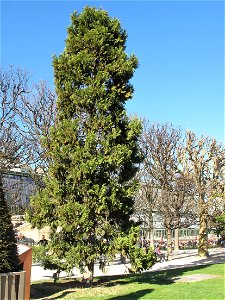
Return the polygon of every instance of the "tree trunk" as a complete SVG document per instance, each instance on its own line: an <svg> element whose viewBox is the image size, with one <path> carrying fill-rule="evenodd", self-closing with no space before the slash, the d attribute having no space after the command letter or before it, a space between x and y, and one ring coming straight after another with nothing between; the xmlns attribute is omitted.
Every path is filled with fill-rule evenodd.
<svg viewBox="0 0 225 300"><path fill-rule="evenodd" d="M89 264L88 263L89 278L88 280L90 281L86 283L89 283L90 287L92 285L94 278L94 261L93 261Z"/></svg>
<svg viewBox="0 0 225 300"><path fill-rule="evenodd" d="M204 202L205 194L203 193L199 193L199 217L200 224L199 225L199 238L198 251L198 255L201 257L206 257L209 255L208 250L208 208L207 206Z"/></svg>
<svg viewBox="0 0 225 300"><path fill-rule="evenodd" d="M153 250L154 248L154 235L153 230L154 232L153 223L153 219L152 210L150 210L148 214L148 226L149 234L150 246Z"/></svg>
<svg viewBox="0 0 225 300"><path fill-rule="evenodd" d="M199 256L202 257L206 257L209 255L208 250L208 224L207 213L206 213L202 211L200 214L200 221L199 236L198 253Z"/></svg>
<svg viewBox="0 0 225 300"><path fill-rule="evenodd" d="M153 228L151 228L150 233L150 248L154 249L154 239Z"/></svg>
<svg viewBox="0 0 225 300"><path fill-rule="evenodd" d="M174 246L174 250L177 251L179 250L179 228L175 228L175 238L174 243L175 241Z"/></svg>
<svg viewBox="0 0 225 300"><path fill-rule="evenodd" d="M172 232L171 228L167 228L167 248L168 260L172 260Z"/></svg>

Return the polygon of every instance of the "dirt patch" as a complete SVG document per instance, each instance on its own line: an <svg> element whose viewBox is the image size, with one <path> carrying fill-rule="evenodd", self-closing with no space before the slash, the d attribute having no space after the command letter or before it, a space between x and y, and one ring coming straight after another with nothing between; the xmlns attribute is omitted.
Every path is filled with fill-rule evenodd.
<svg viewBox="0 0 225 300"><path fill-rule="evenodd" d="M214 275L202 274L195 274L191 275L188 275L179 277L175 277L171 279L173 280L177 283L190 282L194 282L210 279L218 278L219 276Z"/></svg>

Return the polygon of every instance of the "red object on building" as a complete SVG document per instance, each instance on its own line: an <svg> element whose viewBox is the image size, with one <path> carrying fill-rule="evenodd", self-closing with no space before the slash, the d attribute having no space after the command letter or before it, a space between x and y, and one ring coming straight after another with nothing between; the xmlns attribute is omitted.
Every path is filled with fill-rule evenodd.
<svg viewBox="0 0 225 300"><path fill-rule="evenodd" d="M26 273L25 280L26 280L25 295L25 299L23 300L29 300L30 298L30 287L31 275L32 257L32 248L29 247L25 245L19 244L21 245L17 245L19 257L21 262L23 266L23 271L27 272Z"/></svg>

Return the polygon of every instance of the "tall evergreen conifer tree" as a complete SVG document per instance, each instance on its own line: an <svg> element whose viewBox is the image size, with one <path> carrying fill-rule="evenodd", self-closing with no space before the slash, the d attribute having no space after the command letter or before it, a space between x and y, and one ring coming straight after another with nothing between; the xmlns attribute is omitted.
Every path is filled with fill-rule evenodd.
<svg viewBox="0 0 225 300"><path fill-rule="evenodd" d="M20 264L17 249L15 234L13 228L13 226L11 221L11 217L5 198L5 194L3 189L2 178L0 175L0 273L5 273L10 272L19 271L19 266Z"/></svg>
<svg viewBox="0 0 225 300"><path fill-rule="evenodd" d="M81 14L73 13L71 17L72 22L68 29L68 35L64 52L53 60L56 91L58 96L57 105L57 119L54 127L51 132L51 143L44 146L48 147L48 154L52 161L49 171L45 189L33 199L33 210L32 223L37 226L50 225L52 230L51 252L58 257L64 258L69 266L78 265L81 269L87 267L93 279L93 269L95 260L102 254L109 256L113 255L120 248L125 247L127 252L134 248L135 241L135 230L131 230L132 224L130 217L133 212L133 200L137 185L134 179L141 157L137 141L141 132L141 122L136 118L128 118L125 109L125 102L132 97L133 87L129 82L138 64L137 58L132 54L129 58L125 52L126 32L122 29L118 20L110 18L104 10L86 7ZM128 233L133 240L130 247L125 237Z"/></svg>

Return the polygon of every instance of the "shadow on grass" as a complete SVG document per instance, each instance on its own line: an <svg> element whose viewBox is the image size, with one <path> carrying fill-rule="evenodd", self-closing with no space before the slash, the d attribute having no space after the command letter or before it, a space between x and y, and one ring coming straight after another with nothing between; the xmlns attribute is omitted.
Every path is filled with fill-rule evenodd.
<svg viewBox="0 0 225 300"><path fill-rule="evenodd" d="M83 286L81 282L77 280L73 280L69 279L71 280L60 280L62 281L56 283L47 281L36 282L32 284L31 285L31 299L39 299L52 296L53 295L57 293L62 292L63 296L61 295L53 299L58 299L62 298L67 294L76 292L76 289L82 288Z"/></svg>
<svg viewBox="0 0 225 300"><path fill-rule="evenodd" d="M130 293L126 295L116 296L111 298L107 298L107 300L137 300L146 295L151 293L154 290L152 289L144 289L142 290Z"/></svg>
<svg viewBox="0 0 225 300"><path fill-rule="evenodd" d="M208 265L199 265L201 266L189 267L182 268L157 271L148 271L141 274L129 275L111 276L103 277L99 277L95 283L96 285L101 286L109 287L120 284L121 285L133 283L141 283L139 284L145 283L150 284L165 285L169 285L174 283L174 280L171 278L182 276L185 272L198 270L200 271L208 267Z"/></svg>
<svg viewBox="0 0 225 300"><path fill-rule="evenodd" d="M173 279L171 278L177 277L181 277L181 276L188 271L194 271L198 270L200 272L206 268L210 266L208 265L200 265L198 266L173 269L151 272L146 272L139 275L134 275L129 279L129 283L144 283L162 285L166 285L175 283Z"/></svg>
<svg viewBox="0 0 225 300"><path fill-rule="evenodd" d="M134 283L145 284L168 285L175 283L172 278L182 276L185 272L190 271L202 270L210 266L207 265L200 265L200 266L180 268L153 272L151 271L140 274L108 276L100 277L95 278L94 282L92 287L111 287L121 285L125 285ZM57 293L61 293L62 294L57 296L53 299L62 299L68 294L72 293L76 293L77 290L85 287L83 283L77 279L61 279L58 283L48 282L36 282L31 285L31 299L39 299L47 297L52 296ZM111 300L122 299L140 299L140 297L152 291L151 289L146 289L134 292L128 295L119 296L111 298L106 298Z"/></svg>

